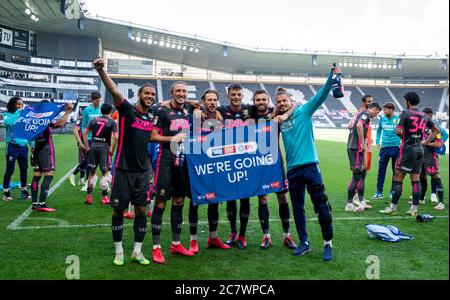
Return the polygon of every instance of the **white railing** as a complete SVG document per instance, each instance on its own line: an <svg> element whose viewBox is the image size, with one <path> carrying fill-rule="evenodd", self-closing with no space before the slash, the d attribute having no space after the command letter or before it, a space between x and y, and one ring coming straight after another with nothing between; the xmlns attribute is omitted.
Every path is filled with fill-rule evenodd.
<svg viewBox="0 0 450 300"><path fill-rule="evenodd" d="M72 84L52 83L48 82L28 81L16 80L4 78L0 79L5 83L10 85L23 86L31 87L46 88L64 89L79 90L96 90L98 89L96 85Z"/></svg>
<svg viewBox="0 0 450 300"><path fill-rule="evenodd" d="M54 68L42 67L27 65L17 64L0 61L0 67L11 69L17 71L25 71L43 73L48 74L71 75L79 75L99 77L98 76L97 72L88 70L82 70L66 69Z"/></svg>

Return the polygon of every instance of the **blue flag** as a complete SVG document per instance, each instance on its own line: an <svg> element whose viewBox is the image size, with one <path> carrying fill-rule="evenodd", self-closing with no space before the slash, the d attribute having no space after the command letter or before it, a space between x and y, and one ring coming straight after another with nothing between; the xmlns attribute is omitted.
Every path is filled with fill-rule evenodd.
<svg viewBox="0 0 450 300"><path fill-rule="evenodd" d="M51 123L54 118L62 111L65 104L57 104L51 103L41 102L26 107L21 113L14 126L11 138L13 141L21 139L22 140L32 141L36 139Z"/></svg>
<svg viewBox="0 0 450 300"><path fill-rule="evenodd" d="M185 142L185 146L192 196L194 205L215 203L245 198L277 192L287 188L287 180L283 177L282 164L278 140L278 126L273 123L264 121L254 125L214 131L209 134L192 137Z"/></svg>

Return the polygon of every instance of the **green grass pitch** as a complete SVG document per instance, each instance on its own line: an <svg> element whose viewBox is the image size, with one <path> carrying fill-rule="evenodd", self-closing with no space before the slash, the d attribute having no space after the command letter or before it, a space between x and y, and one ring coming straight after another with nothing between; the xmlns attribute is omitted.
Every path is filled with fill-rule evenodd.
<svg viewBox="0 0 450 300"><path fill-rule="evenodd" d="M270 226L273 244L269 250L259 249L262 233L258 219L256 198L251 199L251 214L247 234L248 249L242 251L235 248L229 250L207 249L206 244L208 231L205 206L199 209L200 222L199 233L200 253L192 258L172 256L169 252L171 236L169 219L170 209L166 207L162 237L162 246L167 263L163 265L151 264L145 267L130 262L133 243L132 221L126 220L127 226L124 231L125 266L117 267L112 264L114 249L110 227L111 209L100 204L100 190L94 190L94 204L90 206L83 205L85 194L77 187L71 186L67 180L49 197L48 204L58 210L51 214L33 212L14 229L7 229L30 205L30 201L20 200L18 188L12 191L13 201L0 203L0 279L66 279L67 256L78 255L80 263L80 279L295 279L366 279L367 257L374 254L380 260L380 279L449 279L448 174L448 156L440 159L441 172L446 194L446 209L441 212L434 211L427 193L427 204L419 206L419 212L441 216L428 223L419 223L404 214L408 209L407 199L412 191L407 179L399 208L401 218L386 217L377 212L386 206L383 200L372 201L373 209L362 214L343 212L346 201L346 187L351 175L349 171L345 143L324 141L316 141L326 190L333 208L334 228L333 253L335 258L330 262L323 262L321 258L323 246L320 230L308 195L306 203L308 232L313 251L306 256L296 257L281 242L282 230L278 215L278 204L273 194L270 198ZM70 135L56 135L54 139L57 171L52 186L76 164L77 156L74 137ZM396 243L390 243L369 239L363 225L368 223L389 224L399 227L402 232L413 236L415 240ZM367 177L366 188L366 198L370 198L375 191L378 150L374 149L373 167ZM226 218L225 205L220 205L220 215L219 236L225 239L229 233L229 226ZM144 254L151 259L151 233L149 229L143 248ZM0 144L0 172L3 177L5 164L5 143ZM186 246L189 241L189 231L186 223L183 227L182 240ZM298 242L294 223L291 216L291 231ZM185 205L183 222L187 223L187 205ZM19 181L18 166L12 181Z"/></svg>

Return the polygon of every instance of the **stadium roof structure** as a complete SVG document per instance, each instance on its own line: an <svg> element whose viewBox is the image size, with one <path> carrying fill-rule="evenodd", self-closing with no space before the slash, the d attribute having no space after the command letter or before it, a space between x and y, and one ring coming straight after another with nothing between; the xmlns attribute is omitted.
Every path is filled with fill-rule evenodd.
<svg viewBox="0 0 450 300"><path fill-rule="evenodd" d="M36 0L32 1L0 0L1 22L6 25L22 29L78 36L96 37L100 39L104 49L140 57L155 59L194 67L235 74L305 76L326 76L333 62L341 63L344 67L346 78L369 78L399 80L425 80L448 81L448 55L437 57L433 55L425 56L417 56L373 54L361 54L349 52L340 53L327 51L276 49L261 49L238 45L208 38L165 30L99 16L90 16L83 8L77 0ZM40 21L32 20L25 11L28 7Z"/></svg>

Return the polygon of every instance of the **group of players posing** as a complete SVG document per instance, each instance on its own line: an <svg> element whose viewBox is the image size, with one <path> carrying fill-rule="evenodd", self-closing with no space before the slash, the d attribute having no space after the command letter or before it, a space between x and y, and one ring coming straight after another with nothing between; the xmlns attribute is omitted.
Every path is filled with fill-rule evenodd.
<svg viewBox="0 0 450 300"><path fill-rule="evenodd" d="M281 89L277 92L277 108L281 113L276 117L269 105L269 97L266 91L260 89L254 93L252 106L242 105L243 89L238 83L228 87L228 97L230 105L220 108L218 103L219 93L214 90L208 90L203 93L201 103L187 100L187 84L183 82L175 82L170 89L171 100L155 106L156 89L150 84L142 85L138 92L138 100L135 106L126 101L113 81L105 72L103 59L99 59L93 62L104 85L113 97L119 116L118 128L119 134L112 181L111 204L113 208L112 221L112 231L116 252L114 265L124 265L124 253L122 243L124 212L130 203L134 205L134 248L131 260L147 266L150 262L142 254L142 245L147 229L147 223L145 210L148 199L151 173L151 159L146 150L149 142L160 144L157 160L154 181L156 196L151 220L153 244L152 259L155 263L164 263L165 259L162 253L160 240L163 213L168 199L172 200L170 221L172 233L171 253L186 256L192 256L199 251L197 239L198 209L190 200L189 213L190 245L188 250L181 243L182 213L185 197L191 197L187 165L179 148L187 137L186 132L191 126L193 117L202 119L202 131L212 131L217 129L250 125L259 119L268 120L274 118L277 123L292 119L279 127L285 142L288 170L287 177L294 183L299 182L298 186L290 190L292 198L299 199L296 204L293 199L294 217L300 240L300 246L295 244L289 231L290 214L286 190L277 194L279 205L279 213L283 229L283 242L286 247L293 250L293 255L302 255L311 251L307 238L304 208L305 188L308 188L320 223L324 240L324 261L332 260L331 241L333 235L331 211L317 164L318 160L312 136L312 115L328 96L331 89L331 76L340 70L332 69L326 84L308 105L296 107L285 90ZM232 232L224 244L217 235L219 215L218 204L208 204L208 216L209 230L208 247L227 249L236 244L239 249L245 249L247 245L245 236L250 210L250 200L241 198L239 212L240 224L239 233L237 229L237 200L227 201L227 215ZM105 120L91 122L84 134L84 147L89 148L87 137L88 130L92 132L91 156L95 147L94 137L98 134L108 150L102 150L104 154L97 154L98 158L108 157L114 150L101 132L110 135L117 131L111 122L110 131L105 131L109 122L106 108L104 112ZM267 250L270 246L268 195L259 196L258 212L264 236L260 247ZM286 138L297 132L306 136L305 140ZM90 158L91 174L95 173L95 166L99 159ZM108 183L104 172L105 188ZM293 145L299 141L303 145ZM303 148L307 154L299 150Z"/></svg>
<svg viewBox="0 0 450 300"><path fill-rule="evenodd" d="M148 188L151 174L149 157L146 150L149 141L160 144L155 173L156 199L151 220L153 243L152 260L156 263L165 263L160 240L163 213L168 199L172 199L171 216L172 241L170 251L174 254L192 256L199 251L197 239L198 206L189 205L189 226L191 235L189 249L184 248L181 242L182 213L185 196L190 197L189 175L182 154L176 149L187 137L182 131L190 128L193 115L202 118L202 129L208 131L226 127L246 126L260 118L284 122L280 127L284 139L287 157L288 175L296 225L300 240L299 246L295 245L289 232L289 208L285 191L277 194L280 216L284 232L283 241L288 248L293 249L293 255L302 255L311 251L307 239L304 212L304 191L306 186L311 196L315 211L318 215L324 239L324 260L331 260L331 240L333 236L331 221L331 210L317 165L318 161L313 139L310 145L301 139L294 143L291 134L312 125L311 117L314 112L328 96L327 89L328 81L314 99L300 109L285 104L292 101L285 90L277 90L277 107L283 115L276 117L269 108L269 98L266 91L260 89L253 94L254 106L242 105L242 86L235 84L228 87L229 106L218 107L218 91L206 90L202 96L202 109L198 104L187 100L187 85L183 81L172 84L170 92L172 100L159 106L154 106L156 92L152 85L146 84L139 89L137 105L133 106L124 99L116 86L103 69L104 63L100 58L93 63L105 85L112 95L119 114L119 140L112 186L111 203L113 208L112 229L116 252L114 264L123 265L124 259L122 243L123 225L123 213L130 203L134 205L134 222L135 244L131 260L144 265L149 265L141 250L147 227L145 208L149 192ZM394 181L392 205L382 212L394 214L401 194L401 185L406 172L413 172L410 165L421 164L421 156L415 143L418 139L420 147L434 138L439 130L423 113L418 111L416 107L420 100L415 93L407 93L405 97L408 109L401 114L398 133L403 139L402 148ZM370 127L370 120L381 112L379 104L373 103L357 115L349 137L349 155L353 177L349 187L349 200L357 192L361 196L364 190L364 153L367 133ZM228 249L235 243L240 250L247 247L245 235L250 209L249 199L240 199L240 230L237 234L237 201L227 201L227 215L231 228L231 234L224 244L217 235L218 214L218 204L208 205L208 220L210 233L207 246ZM264 235L260 248L266 249L270 247L268 196L259 196L258 212ZM414 172L412 178L414 190L413 204L409 214L414 215L417 211L417 193L421 186L417 186ZM89 130L101 133L105 126L102 121L97 127L89 127L85 134L85 146L89 148L86 134ZM97 157L107 157L115 151L107 141L108 149ZM422 136L426 126L432 129L428 140L422 142ZM109 135L118 131L111 124ZM369 208L362 198L360 208ZM305 119L308 126L298 125ZM315 157L304 157L306 152ZM105 179L105 187L109 184Z"/></svg>
<svg viewBox="0 0 450 300"><path fill-rule="evenodd" d="M383 137L387 147L380 147L384 155L380 151L380 159L377 192L373 199L382 199L382 190L387 163L384 159L392 158L393 170L393 177L391 191L391 205L380 212L386 214L397 215L397 206L403 190L403 181L406 174L410 174L412 189L412 204L406 215L416 216L419 203L423 204L427 183L427 175L432 176L432 185L436 190L440 202L434 209L439 210L444 210L444 189L439 174L439 165L436 150L444 144L441 138L441 130L432 120L433 112L429 107L421 111L417 108L421 98L414 92L409 92L404 95L407 109L401 112L399 118L394 115L394 103L386 103L383 108L385 116L380 122L386 121L391 125L379 128L379 132L388 131ZM380 113L382 107L375 103L370 95L366 95L361 99L365 108L360 111L351 122L347 148L350 165L353 174L348 186L348 198L345 211L362 212L366 209L372 208L364 198L366 172L370 167L371 156L366 154L371 151L370 121ZM354 204L356 199L358 203L356 207ZM377 139L379 144L380 135ZM356 192L358 197L354 198Z"/></svg>

